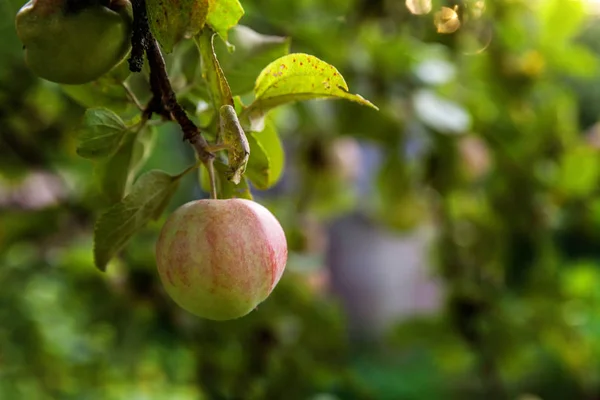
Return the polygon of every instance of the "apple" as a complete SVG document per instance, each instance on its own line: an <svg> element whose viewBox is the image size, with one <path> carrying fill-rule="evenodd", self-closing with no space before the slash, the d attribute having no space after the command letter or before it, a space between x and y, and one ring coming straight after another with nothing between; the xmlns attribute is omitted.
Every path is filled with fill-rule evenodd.
<svg viewBox="0 0 600 400"><path fill-rule="evenodd" d="M253 201L244 199L204 199L186 203L172 213L163 226L156 245L156 262L161 281L167 293L179 306L193 314L207 319L220 321L238 318L247 315L269 296L283 274L288 254L286 238L280 223L267 208Z"/></svg>
<svg viewBox="0 0 600 400"><path fill-rule="evenodd" d="M64 84L82 84L90 82L102 76L124 60L131 48L130 40L132 31L132 7L129 0L113 0L107 6L98 1L77 9L72 9L67 0L31 0L22 7L17 14L15 22L17 34L24 46L26 64L38 76L49 81Z"/></svg>

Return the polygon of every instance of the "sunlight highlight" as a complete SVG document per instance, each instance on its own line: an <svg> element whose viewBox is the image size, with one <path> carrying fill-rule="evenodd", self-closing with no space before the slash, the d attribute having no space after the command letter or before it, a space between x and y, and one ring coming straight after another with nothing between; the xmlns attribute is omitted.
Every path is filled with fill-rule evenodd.
<svg viewBox="0 0 600 400"><path fill-rule="evenodd" d="M409 11L413 14L417 15L421 15L426 14L430 12L432 8L432 0L406 0L405 4Z"/></svg>

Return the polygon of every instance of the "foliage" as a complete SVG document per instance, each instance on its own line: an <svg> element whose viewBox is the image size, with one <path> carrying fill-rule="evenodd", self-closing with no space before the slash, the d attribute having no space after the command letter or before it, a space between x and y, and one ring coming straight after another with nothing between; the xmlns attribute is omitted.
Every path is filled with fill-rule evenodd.
<svg viewBox="0 0 600 400"><path fill-rule="evenodd" d="M163 47L168 71L177 98L208 140L217 141L220 106L234 106L251 153L239 186L227 179L229 159L221 153L216 164L220 197L255 197L269 206L283 223L293 255L282 283L264 305L244 319L215 325L192 318L169 302L160 287L151 250L165 215L191 198L208 195L207 173L173 122L144 120L136 104L149 102L148 71L129 75L125 64L98 81L78 86L59 86L37 79L25 68L12 21L21 1L2 2L0 69L0 280L0 398L208 398L316 398L325 393L340 399L511 398L530 393L544 399L593 398L600 391L598 325L598 227L600 223L597 140L598 68L597 28L580 1L488 1L480 14L471 0L459 1L461 25L452 34L438 34L432 13L413 16L402 2L345 0L278 2L260 0L232 1L187 2L190 8L209 4L205 22L192 27L180 19L160 21L151 28ZM308 254L302 220L307 214L324 223L349 210L357 210L387 229L406 232L424 225L436 228L431 257L447 291L446 306L439 315L408 320L391 330L377 348L347 342L343 315L334 300L310 289L302 262ZM381 159L369 181L367 195L361 195L340 175L332 172L324 150L342 136L354 138L377 149ZM24 193L33 184L37 203L4 193ZM483 164L472 154L474 146L489 156ZM288 102L335 97L352 101ZM96 262L106 273L94 269L94 225L96 221ZM432 10L453 5L435 1ZM285 185L289 173L297 178L293 185ZM43 171L43 183L29 183ZM312 67L312 79L302 77Z"/></svg>

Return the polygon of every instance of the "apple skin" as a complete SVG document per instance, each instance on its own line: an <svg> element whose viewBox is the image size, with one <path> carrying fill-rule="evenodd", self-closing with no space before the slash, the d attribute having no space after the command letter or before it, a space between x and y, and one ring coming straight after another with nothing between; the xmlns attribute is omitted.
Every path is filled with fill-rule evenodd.
<svg viewBox="0 0 600 400"><path fill-rule="evenodd" d="M112 1L109 7L97 3L77 11L65 11L65 0L31 0L20 9L15 18L15 25L18 37L24 45L26 65L38 76L52 82L64 84L84 84L95 80L102 76L124 60L131 48L130 42L133 20L131 3L127 0Z"/></svg>
<svg viewBox="0 0 600 400"><path fill-rule="evenodd" d="M161 281L167 293L182 308L199 317L220 321L238 318L246 315L269 296L284 272L288 252L285 234L278 220L263 206L251 200L241 199L211 200L203 199L184 204L169 217L162 229L156 245L156 255L157 267Z"/></svg>

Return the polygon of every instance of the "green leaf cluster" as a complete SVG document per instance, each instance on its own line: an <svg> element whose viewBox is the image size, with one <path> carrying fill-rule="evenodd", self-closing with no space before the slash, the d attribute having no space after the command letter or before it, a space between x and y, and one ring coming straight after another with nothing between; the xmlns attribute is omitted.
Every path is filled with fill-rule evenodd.
<svg viewBox="0 0 600 400"><path fill-rule="evenodd" d="M326 98L350 100L377 109L374 105L360 96L349 93L347 83L335 67L313 56L299 53L288 54L290 41L286 38L262 35L237 23L245 12L237 0L192 0L175 4L153 0L146 3L151 30L165 52L175 56L173 62L181 62L191 51L186 42L195 41L199 56L195 63L201 65L188 75L183 68L170 65L174 87L180 76L190 83L177 95L182 104L207 104L208 123L201 127L202 134L214 141L212 145L218 153L215 165L215 184L220 198L243 197L252 199L251 188L267 190L279 181L285 166L285 153L274 122L264 123L271 109L285 104L306 100ZM135 110L111 107L108 102L103 108L91 108L86 111L80 131L76 154L95 161L100 190L110 206L99 218L95 233L95 259L101 270L152 217L163 210L174 191L180 176L172 182L164 176L144 175L137 177L151 150L156 123L136 116ZM130 80L116 79L106 89L120 85L121 96L133 100L140 96L135 89L144 82L132 76ZM68 89L72 97L86 106L94 100L85 94L94 86L89 84L88 88ZM210 193L210 184L205 166L200 173L203 188ZM240 96L250 95L252 99L247 107ZM190 113L194 120L201 125L202 116ZM219 44L219 52L215 48L215 37ZM126 125L122 118L132 121ZM231 74L233 86L228 81Z"/></svg>

